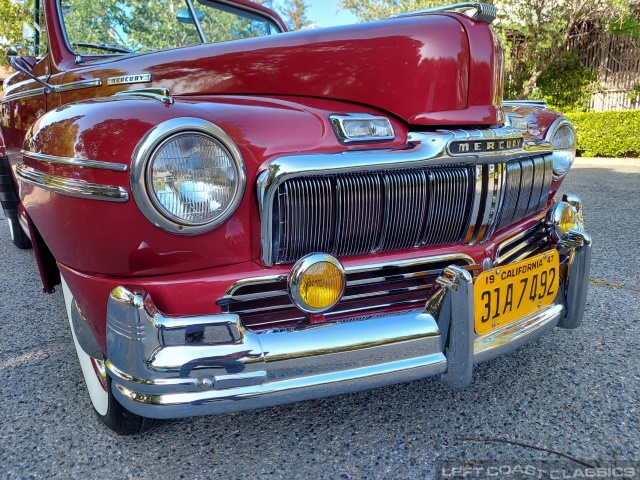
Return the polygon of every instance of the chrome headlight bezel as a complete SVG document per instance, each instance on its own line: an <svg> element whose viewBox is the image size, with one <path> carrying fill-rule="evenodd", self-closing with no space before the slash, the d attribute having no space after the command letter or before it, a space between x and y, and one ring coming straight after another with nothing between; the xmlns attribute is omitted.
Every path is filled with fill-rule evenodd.
<svg viewBox="0 0 640 480"><path fill-rule="evenodd" d="M246 187L246 170L241 153L231 138L217 125L202 119L191 117L180 117L165 121L152 128L137 145L133 153L130 180L132 194L138 207L146 218L159 228L168 232L178 234L198 234L214 229L228 220L235 212L243 198ZM237 181L235 190L232 200L222 212L212 220L195 224L172 215L160 206L148 183L148 177L149 163L160 150L169 142L179 137L190 134L208 136L220 145L229 155L235 168Z"/></svg>
<svg viewBox="0 0 640 480"><path fill-rule="evenodd" d="M575 160L576 154L576 147L577 139L575 129L572 123L565 117L560 117L553 122L549 129L545 138L553 147L554 150L552 155L553 161L553 175L556 180L563 178L570 169ZM568 162L559 156L558 151L554 143L554 139L559 131L564 128L568 128L571 130L573 137L573 146L571 158ZM565 152L567 149L563 149Z"/></svg>

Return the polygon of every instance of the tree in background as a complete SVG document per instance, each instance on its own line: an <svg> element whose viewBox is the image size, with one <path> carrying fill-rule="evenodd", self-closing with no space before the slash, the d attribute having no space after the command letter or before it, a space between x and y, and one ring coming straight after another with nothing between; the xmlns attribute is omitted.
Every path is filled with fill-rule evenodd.
<svg viewBox="0 0 640 480"><path fill-rule="evenodd" d="M386 18L397 13L452 3L451 1L443 0L348 0L340 0L337 7L344 10L350 10L358 20L360 22L366 22Z"/></svg>
<svg viewBox="0 0 640 480"><path fill-rule="evenodd" d="M253 0L254 2L264 6L273 10L274 8L275 10L274 0Z"/></svg>
<svg viewBox="0 0 640 480"><path fill-rule="evenodd" d="M308 5L305 0L286 0L283 7L282 12L287 18L288 22L287 22L291 30L299 30L305 27L312 25L312 21L307 18L307 13Z"/></svg>
<svg viewBox="0 0 640 480"><path fill-rule="evenodd" d="M516 95L520 99L526 99L534 90L541 77L552 67L562 63L562 55L567 51L573 36L581 26L586 24L606 29L609 23L618 18L623 18L630 8L627 0L512 0L508 3L499 4L499 18L496 26L503 38L507 38L511 32L517 32L521 38L522 54L516 59L511 58L521 65L508 64L508 69L515 74L512 79L519 84ZM513 45L506 45L508 50Z"/></svg>
<svg viewBox="0 0 640 480"><path fill-rule="evenodd" d="M493 26L504 41L506 65L506 97L524 99L532 94L549 99L560 98L556 102L569 109L582 109L588 94L585 89L595 80L595 74L579 63L578 58L567 51L574 35L579 34L580 27L600 28L615 33L619 31L640 34L640 25L631 11L629 0L508 0L486 0L498 7L499 16ZM361 22L386 18L392 14L450 3L448 0L340 0L339 8L350 10Z"/></svg>
<svg viewBox="0 0 640 480"><path fill-rule="evenodd" d="M10 0L0 0L0 49L4 51L0 56L0 66L8 66L4 53L9 46L16 44L22 43L23 39L23 23L28 15L28 10L26 5L22 2L17 2Z"/></svg>

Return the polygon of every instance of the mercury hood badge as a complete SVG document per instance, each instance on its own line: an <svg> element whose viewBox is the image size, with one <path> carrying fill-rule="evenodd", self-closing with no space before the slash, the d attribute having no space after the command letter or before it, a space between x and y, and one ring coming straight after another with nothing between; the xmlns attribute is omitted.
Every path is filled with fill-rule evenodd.
<svg viewBox="0 0 640 480"><path fill-rule="evenodd" d="M119 85L123 84L144 83L150 82L152 78L152 74L136 74L132 75L127 75L123 76L111 77L107 78L107 85Z"/></svg>

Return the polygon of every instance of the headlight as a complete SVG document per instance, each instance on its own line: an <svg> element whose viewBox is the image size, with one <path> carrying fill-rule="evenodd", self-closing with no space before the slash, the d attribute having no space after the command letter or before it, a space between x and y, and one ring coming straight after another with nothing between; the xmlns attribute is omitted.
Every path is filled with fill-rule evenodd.
<svg viewBox="0 0 640 480"><path fill-rule="evenodd" d="M231 139L218 127L209 122L194 118L178 118L164 122L153 129L145 136L136 149L131 172L132 193L137 204L145 216L158 227L173 233L198 233L212 229L226 221L234 212L242 199L246 181L243 162L239 151Z"/></svg>
<svg viewBox="0 0 640 480"><path fill-rule="evenodd" d="M554 175L559 178L563 177L572 165L576 155L576 138L574 129L571 123L566 118L559 118L550 128L548 137L553 147L553 167Z"/></svg>

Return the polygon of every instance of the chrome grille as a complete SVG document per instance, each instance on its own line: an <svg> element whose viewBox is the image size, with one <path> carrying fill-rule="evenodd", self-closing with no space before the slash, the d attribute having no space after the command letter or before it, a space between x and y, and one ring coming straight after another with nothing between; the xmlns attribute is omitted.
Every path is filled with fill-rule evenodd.
<svg viewBox="0 0 640 480"><path fill-rule="evenodd" d="M389 264L347 268L347 283L344 295L338 304L325 314L326 320L334 320L379 312L392 308L396 310L423 308L436 279L448 265L457 265L475 272L479 267L473 264L472 259L463 255L450 255L446 256L403 261ZM244 280L231 286L225 295L217 301L223 312L238 314L246 327L258 330L291 326L309 321L308 315L301 311L292 303L287 290L287 277L282 275Z"/></svg>
<svg viewBox="0 0 640 480"><path fill-rule="evenodd" d="M497 229L508 226L540 210L546 205L552 178L552 163L551 156L544 157L539 156L533 158L516 161L506 164L506 171L504 200Z"/></svg>
<svg viewBox="0 0 640 480"><path fill-rule="evenodd" d="M398 251L424 246L435 246L462 243L473 244L485 241L495 231L508 226L542 209L546 204L552 178L552 161L550 155L536 155L516 159L506 163L399 169L392 171L347 173L300 176L286 179L277 185L273 201L273 215L266 245L271 245L270 257L274 263L291 263L308 253L323 252L339 257L367 254L380 251Z"/></svg>
<svg viewBox="0 0 640 480"><path fill-rule="evenodd" d="M502 265L512 263L543 252L550 248L548 232L548 228L543 220L532 227L500 244L497 248L494 265Z"/></svg>

